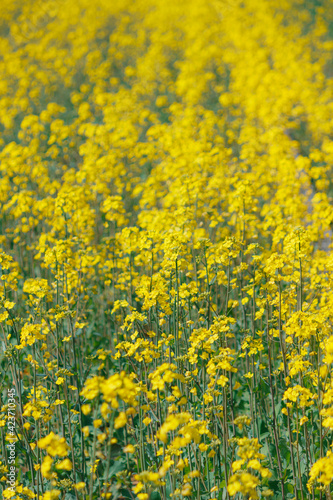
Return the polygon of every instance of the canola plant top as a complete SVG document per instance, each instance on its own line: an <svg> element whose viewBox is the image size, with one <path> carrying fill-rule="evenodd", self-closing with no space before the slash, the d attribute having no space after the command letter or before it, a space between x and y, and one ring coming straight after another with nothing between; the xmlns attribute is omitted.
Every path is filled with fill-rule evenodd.
<svg viewBox="0 0 333 500"><path fill-rule="evenodd" d="M2 0L0 8L0 325L3 347L1 352L0 479L3 498L166 500L170 498L220 499L331 499L333 406L332 364L333 360L332 226L333 222L333 6L331 0L26 0Z"/></svg>

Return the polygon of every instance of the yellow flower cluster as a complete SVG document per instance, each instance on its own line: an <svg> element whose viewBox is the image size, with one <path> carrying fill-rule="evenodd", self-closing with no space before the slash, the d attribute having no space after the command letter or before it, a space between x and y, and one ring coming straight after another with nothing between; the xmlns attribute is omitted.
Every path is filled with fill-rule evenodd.
<svg viewBox="0 0 333 500"><path fill-rule="evenodd" d="M1 337L0 486L2 498L163 500L189 498L208 500L273 498L287 500L328 500L332 497L333 361L333 182L333 81L332 77L333 21L332 1L280 0L75 0L2 0L0 11L0 333Z"/></svg>

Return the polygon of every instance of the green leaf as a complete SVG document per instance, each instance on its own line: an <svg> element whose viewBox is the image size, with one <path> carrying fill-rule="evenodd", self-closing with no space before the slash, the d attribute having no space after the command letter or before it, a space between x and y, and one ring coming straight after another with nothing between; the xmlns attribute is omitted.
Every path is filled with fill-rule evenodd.
<svg viewBox="0 0 333 500"><path fill-rule="evenodd" d="M161 496L159 492L160 491L154 491L151 493L150 500L161 500Z"/></svg>

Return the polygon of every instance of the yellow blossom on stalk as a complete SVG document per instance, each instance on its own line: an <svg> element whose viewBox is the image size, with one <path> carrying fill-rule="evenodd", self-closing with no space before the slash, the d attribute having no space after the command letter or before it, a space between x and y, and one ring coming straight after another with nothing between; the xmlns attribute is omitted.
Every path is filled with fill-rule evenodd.
<svg viewBox="0 0 333 500"><path fill-rule="evenodd" d="M320 483L325 486L330 485L333 479L333 456L331 452L332 451L328 451L325 457L318 459L313 465L311 469L310 474L309 480L307 485L310 492L316 482Z"/></svg>
<svg viewBox="0 0 333 500"><path fill-rule="evenodd" d="M41 472L43 476L44 477L48 479L51 477L51 473L50 473L53 462L53 460L50 456L46 455L48 456L44 457L41 467Z"/></svg>
<svg viewBox="0 0 333 500"><path fill-rule="evenodd" d="M240 474L231 476L228 486L228 491L231 496L233 496L239 492L243 493L244 495L248 495L249 497L254 499L259 498L256 492L256 488L259 484L259 479L251 474L247 473L242 473Z"/></svg>
<svg viewBox="0 0 333 500"><path fill-rule="evenodd" d="M88 415L91 411L91 405L87 404L83 404L81 408L82 412L84 415Z"/></svg>
<svg viewBox="0 0 333 500"><path fill-rule="evenodd" d="M289 400L293 402L297 402L299 399L299 406L302 408L313 405L314 404L313 399L316 395L312 394L310 390L305 388L298 385L296 385L296 386L288 388L285 392L283 396L283 400Z"/></svg>
<svg viewBox="0 0 333 500"><path fill-rule="evenodd" d="M74 486L74 487L76 490L80 490L84 488L85 487L85 483L83 482L78 482L80 483L76 483Z"/></svg>
<svg viewBox="0 0 333 500"><path fill-rule="evenodd" d="M158 432L157 435L158 438L165 443L167 442L167 436L168 432L177 429L178 426L182 424L186 423L191 419L190 414L186 413L182 413L184 414L174 415L169 415L164 422Z"/></svg>
<svg viewBox="0 0 333 500"><path fill-rule="evenodd" d="M58 456L63 457L67 455L69 450L69 446L66 442L65 438L57 436L52 432L47 436L40 439L37 444L39 448L44 449L53 457Z"/></svg>
<svg viewBox="0 0 333 500"><path fill-rule="evenodd" d="M251 422L251 418L250 418L245 415L243 416L239 416L234 420L234 424L241 430L242 430L244 425L249 426Z"/></svg>
<svg viewBox="0 0 333 500"><path fill-rule="evenodd" d="M126 414L123 412L121 412L116 418L114 422L114 428L117 429L125 426L127 422Z"/></svg>
<svg viewBox="0 0 333 500"><path fill-rule="evenodd" d="M232 496L239 492L252 498L258 498L257 488L260 483L259 477L253 474L253 470L259 472L262 478L271 477L271 472L261 464L261 460L265 459L265 455L259 453L260 445L257 439L250 439L246 437L242 438L232 438L232 441L238 445L237 455L241 458L232 463L232 469L234 473L231 477L228 484L228 493Z"/></svg>
<svg viewBox="0 0 333 500"><path fill-rule="evenodd" d="M131 454L135 452L135 449L133 445L130 444L124 447L124 452L127 453L131 453Z"/></svg>
<svg viewBox="0 0 333 500"><path fill-rule="evenodd" d="M98 396L101 392L106 402L109 402L113 408L118 408L119 404L117 398L119 397L122 401L135 406L136 402L137 389L131 378L125 376L125 372L121 372L121 374L116 374L105 380L103 377L95 377L87 381L81 392L81 395L91 400Z"/></svg>
<svg viewBox="0 0 333 500"><path fill-rule="evenodd" d="M333 305L332 202L333 156L332 1L203 0L95 0L1 1L0 17L0 364L3 383L0 418L7 450L0 450L0 473L4 498L52 498L81 496L97 500L132 492L141 500L160 496L180 497L309 498L329 498L332 479L333 384ZM10 489L6 481L14 481L12 458L21 483Z"/></svg>
<svg viewBox="0 0 333 500"><path fill-rule="evenodd" d="M56 468L58 469L67 470L72 470L72 468L73 466L71 461L67 458L56 464Z"/></svg>
<svg viewBox="0 0 333 500"><path fill-rule="evenodd" d="M42 498L42 500L54 500L58 499L61 493L61 491L56 489L55 489L45 492Z"/></svg>
<svg viewBox="0 0 333 500"><path fill-rule="evenodd" d="M6 498L10 499L11 498L15 496L15 492L11 489L8 488L3 491L3 497Z"/></svg>

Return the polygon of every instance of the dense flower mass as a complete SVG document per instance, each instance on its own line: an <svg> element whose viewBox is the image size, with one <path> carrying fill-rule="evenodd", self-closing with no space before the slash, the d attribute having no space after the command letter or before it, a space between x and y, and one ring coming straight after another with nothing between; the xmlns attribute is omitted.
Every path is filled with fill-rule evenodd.
<svg viewBox="0 0 333 500"><path fill-rule="evenodd" d="M333 6L331 0L99 0L1 0L0 17L0 330L1 338L0 485L3 499L150 500L221 499L331 500L333 493L333 268L332 245L333 215Z"/></svg>

